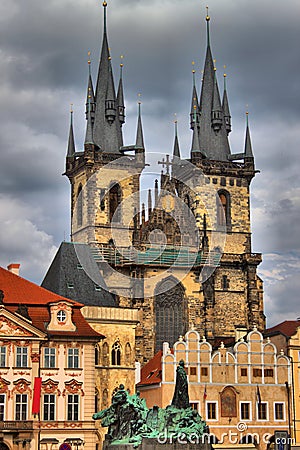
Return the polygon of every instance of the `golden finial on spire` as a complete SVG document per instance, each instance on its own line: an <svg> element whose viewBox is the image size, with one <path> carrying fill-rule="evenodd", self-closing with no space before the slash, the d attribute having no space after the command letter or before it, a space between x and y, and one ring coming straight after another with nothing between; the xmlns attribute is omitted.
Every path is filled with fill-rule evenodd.
<svg viewBox="0 0 300 450"><path fill-rule="evenodd" d="M196 61L192 61L192 67L193 65L192 73L195 73L195 68L194 70L195 62Z"/></svg>
<svg viewBox="0 0 300 450"><path fill-rule="evenodd" d="M124 55L120 55L121 62L120 65L121 69L124 65L123 63Z"/></svg>
<svg viewBox="0 0 300 450"><path fill-rule="evenodd" d="M207 5L206 7L207 14L206 17L206 21L210 21L209 11L209 7Z"/></svg>
<svg viewBox="0 0 300 450"><path fill-rule="evenodd" d="M91 52L89 50L88 52L88 65L92 64L91 63L90 56L91 56Z"/></svg>
<svg viewBox="0 0 300 450"><path fill-rule="evenodd" d="M178 123L177 114L178 113L174 113L174 123L177 124Z"/></svg>
<svg viewBox="0 0 300 450"><path fill-rule="evenodd" d="M223 68L224 68L224 72L223 76L226 77L227 75L225 71L226 67L226 65L224 65Z"/></svg>
<svg viewBox="0 0 300 450"><path fill-rule="evenodd" d="M70 106L70 113L73 113L73 103L71 103Z"/></svg>
<svg viewBox="0 0 300 450"><path fill-rule="evenodd" d="M138 93L138 103L140 106L141 102L141 93Z"/></svg>
<svg viewBox="0 0 300 450"><path fill-rule="evenodd" d="M218 70L216 68L216 61L218 60L214 59L213 58L214 67L214 71Z"/></svg>
<svg viewBox="0 0 300 450"><path fill-rule="evenodd" d="M250 115L249 114L249 106L250 105L246 104L246 116Z"/></svg>
<svg viewBox="0 0 300 450"><path fill-rule="evenodd" d="M107 7L107 2L105 1L103 1L103 5L102 3L103 7Z"/></svg>

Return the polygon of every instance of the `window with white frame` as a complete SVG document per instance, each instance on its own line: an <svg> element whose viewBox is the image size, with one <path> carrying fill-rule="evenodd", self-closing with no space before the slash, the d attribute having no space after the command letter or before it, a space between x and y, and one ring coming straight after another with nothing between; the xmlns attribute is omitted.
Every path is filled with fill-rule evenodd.
<svg viewBox="0 0 300 450"><path fill-rule="evenodd" d="M249 402L240 402L240 419L243 420L251 420L251 403Z"/></svg>
<svg viewBox="0 0 300 450"><path fill-rule="evenodd" d="M56 366L56 349L54 348L45 347L44 350L44 367L47 368L55 368Z"/></svg>
<svg viewBox="0 0 300 450"><path fill-rule="evenodd" d="M16 350L16 367L27 367L28 365L28 348L26 347L17 347Z"/></svg>
<svg viewBox="0 0 300 450"><path fill-rule="evenodd" d="M67 420L74 421L78 421L79 419L79 395L77 394L69 394L67 400Z"/></svg>
<svg viewBox="0 0 300 450"><path fill-rule="evenodd" d="M43 399L43 420L46 421L50 421L55 420L55 401L56 399L54 394L44 394Z"/></svg>
<svg viewBox="0 0 300 450"><path fill-rule="evenodd" d="M27 420L27 412L28 398L27 394L16 394L15 401L15 420L17 421L21 420L23 421Z"/></svg>
<svg viewBox="0 0 300 450"><path fill-rule="evenodd" d="M6 367L6 348L5 346L1 346L0 349L0 367Z"/></svg>
<svg viewBox="0 0 300 450"><path fill-rule="evenodd" d="M79 368L79 349L75 348L69 348L68 351L68 368Z"/></svg>
<svg viewBox="0 0 300 450"><path fill-rule="evenodd" d="M0 422L1 422L5 420L5 401L6 399L5 394L0 394Z"/></svg>
<svg viewBox="0 0 300 450"><path fill-rule="evenodd" d="M258 420L268 420L268 403L266 402L261 402L257 404L257 416Z"/></svg>
<svg viewBox="0 0 300 450"><path fill-rule="evenodd" d="M206 405L206 413L207 411L206 418L208 420L217 420L217 402L207 402Z"/></svg>
<svg viewBox="0 0 300 450"><path fill-rule="evenodd" d="M285 414L284 403L282 402L275 402L274 405L274 419L277 420L285 420Z"/></svg>

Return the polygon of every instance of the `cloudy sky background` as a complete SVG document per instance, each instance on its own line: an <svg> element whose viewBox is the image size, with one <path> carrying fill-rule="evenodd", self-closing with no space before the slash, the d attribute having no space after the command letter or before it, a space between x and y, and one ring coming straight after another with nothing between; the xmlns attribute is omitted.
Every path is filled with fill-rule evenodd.
<svg viewBox="0 0 300 450"><path fill-rule="evenodd" d="M12 262L21 262L21 276L40 283L61 241L69 238L69 181L63 177L69 122L70 103L74 103L75 135L77 150L81 150L84 136L84 107L87 77L87 51L92 51L92 69L95 79L102 36L102 8L100 0L22 0L0 2L0 265L5 267ZM252 183L252 213L253 251L263 253L264 261L259 271L265 283L265 307L269 326L286 319L294 319L300 315L299 299L300 285L299 269L300 265L299 233L300 209L299 175L300 171L299 145L300 139L300 93L299 80L300 0L288 0L274 4L273 0L210 0L211 44L217 67L220 88L222 84L223 65L226 64L227 82L233 129L230 137L232 154L243 151L245 128L245 112L248 104L253 149L257 168L261 170ZM179 136L182 155L188 157L191 144L189 117L192 83L192 60L196 62L198 93L206 46L205 3L201 0L108 0L108 32L116 80L119 72L119 55L124 54L124 80L127 120L124 130L126 146L135 140L137 93L142 93L143 125L147 152L171 153L173 144L173 119L176 111L179 122Z"/></svg>

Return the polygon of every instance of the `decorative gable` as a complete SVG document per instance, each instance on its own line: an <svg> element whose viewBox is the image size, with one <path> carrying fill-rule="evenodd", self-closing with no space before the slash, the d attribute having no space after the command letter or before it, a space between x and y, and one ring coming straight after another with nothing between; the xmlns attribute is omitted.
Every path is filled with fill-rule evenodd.
<svg viewBox="0 0 300 450"><path fill-rule="evenodd" d="M72 308L71 304L65 301L63 301L50 305L50 322L47 328L48 331L62 331L66 332L71 331L75 331L76 327L72 320Z"/></svg>
<svg viewBox="0 0 300 450"><path fill-rule="evenodd" d="M0 309L0 339L18 338L17 337L23 338L42 339L46 339L46 334L39 329L32 325L28 320L23 318L18 314L14 313L2 306Z"/></svg>
<svg viewBox="0 0 300 450"><path fill-rule="evenodd" d="M5 317L1 316L0 317L0 337L1 335L8 336L24 336L28 337L29 336L31 337L33 334L19 325L15 323L13 323Z"/></svg>

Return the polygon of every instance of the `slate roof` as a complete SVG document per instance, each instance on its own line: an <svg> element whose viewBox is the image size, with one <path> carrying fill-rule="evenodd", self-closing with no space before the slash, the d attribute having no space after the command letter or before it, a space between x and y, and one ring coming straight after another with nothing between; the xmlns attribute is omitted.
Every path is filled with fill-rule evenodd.
<svg viewBox="0 0 300 450"><path fill-rule="evenodd" d="M11 312L15 313L19 310L19 305L26 305L31 322L35 327L51 336L56 336L92 338L96 338L100 339L104 336L92 329L82 315L80 310L83 305L79 302L68 299L47 290L1 267L0 268L0 290L2 290L4 295L3 302L4 307ZM76 327L76 331L47 331L47 325L50 321L50 313L49 304L63 301L66 301L72 305L72 321Z"/></svg>
<svg viewBox="0 0 300 450"><path fill-rule="evenodd" d="M279 333L281 333L287 337L291 337L292 336L297 332L297 328L300 327L300 320L288 320L281 322L281 323L265 330L264 336L268 336L273 335Z"/></svg>
<svg viewBox="0 0 300 450"><path fill-rule="evenodd" d="M87 306L103 306L114 307L118 306L114 296L106 290L106 284L92 255L90 247L86 244L78 244L63 242L60 246L55 256L41 285L45 288L57 294L81 303Z"/></svg>

